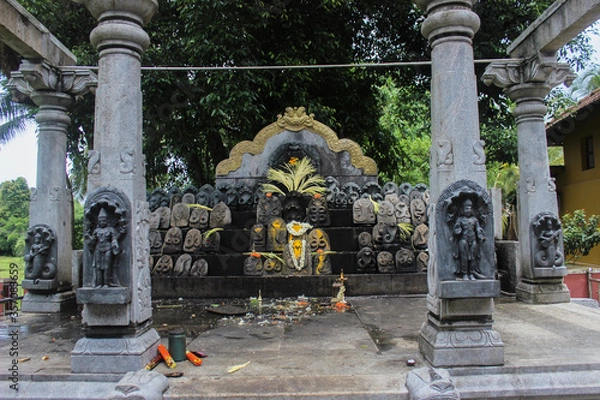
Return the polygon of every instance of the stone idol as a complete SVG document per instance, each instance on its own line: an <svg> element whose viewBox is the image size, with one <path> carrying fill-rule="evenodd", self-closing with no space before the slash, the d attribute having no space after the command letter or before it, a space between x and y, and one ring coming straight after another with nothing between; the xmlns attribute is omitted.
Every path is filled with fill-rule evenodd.
<svg viewBox="0 0 600 400"><path fill-rule="evenodd" d="M116 288L129 286L131 278L129 274L132 258L130 254L131 231L128 223L130 212L129 202L125 195L118 190L109 188L101 188L89 195L84 206L84 260L83 283L84 288Z"/></svg>
<svg viewBox="0 0 600 400"><path fill-rule="evenodd" d="M440 271L441 280L461 280L465 281L484 280L493 280L495 275L493 235L491 199L485 190L472 181L463 180L450 185L439 198L437 210L438 238L443 246L447 247L447 252L441 247L437 257L444 262L437 265L448 266L444 271Z"/></svg>
<svg viewBox="0 0 600 400"><path fill-rule="evenodd" d="M286 246L284 247L283 256L289 274L300 275L312 275L312 258L310 252L310 245L307 239L307 231L313 227L310 224L293 221L286 225L287 232L289 233L290 238Z"/></svg>
<svg viewBox="0 0 600 400"><path fill-rule="evenodd" d="M562 249L562 229L561 224L557 216L549 212L543 212L536 215L532 222L531 242L533 247L534 268L550 268L563 266L564 262L564 257Z"/></svg>
<svg viewBox="0 0 600 400"><path fill-rule="evenodd" d="M59 285L56 281L57 270L56 261L57 253L55 232L49 226L41 224L31 226L27 232L24 261L25 261L25 278L22 283L24 289L32 291L41 290L50 290L55 288Z"/></svg>

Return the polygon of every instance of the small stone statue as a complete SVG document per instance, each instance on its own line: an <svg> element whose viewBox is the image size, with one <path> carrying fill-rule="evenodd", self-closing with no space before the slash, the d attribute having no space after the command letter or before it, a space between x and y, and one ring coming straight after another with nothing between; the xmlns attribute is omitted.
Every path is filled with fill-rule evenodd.
<svg viewBox="0 0 600 400"><path fill-rule="evenodd" d="M202 233L197 229L193 228L188 231L185 238L183 245L183 251L189 253L193 253L198 251L202 246Z"/></svg>
<svg viewBox="0 0 600 400"><path fill-rule="evenodd" d="M224 202L218 202L214 207L210 215L209 224L210 228L223 227L230 225L232 222L231 210L229 208Z"/></svg>
<svg viewBox="0 0 600 400"><path fill-rule="evenodd" d="M564 257L560 247L560 236L562 231L560 222L556 216L548 212L544 212L537 215L532 223L533 231L535 238L534 244L535 248L534 255L534 267L549 267L562 266L564 261Z"/></svg>
<svg viewBox="0 0 600 400"><path fill-rule="evenodd" d="M88 239L89 247L93 254L92 267L94 271L96 288L107 287L119 287L120 285L116 276L115 263L115 256L121 253L119 242L120 235L114 227L109 225L107 212L105 208L101 208L98 214L97 221L97 225Z"/></svg>
<svg viewBox="0 0 600 400"><path fill-rule="evenodd" d="M287 242L287 236L286 225L285 221L281 218L276 218L271 221L268 225L267 230L267 237L266 250L269 251L282 252Z"/></svg>
<svg viewBox="0 0 600 400"><path fill-rule="evenodd" d="M457 260L457 265L455 270L455 274L465 280L486 279L481 273L478 265L480 257L480 243L486 240L485 233L473 211L473 201L468 198L463 201L462 208L454 224L453 231L453 235L457 244L455 248L454 258Z"/></svg>
<svg viewBox="0 0 600 400"><path fill-rule="evenodd" d="M289 235L289 240L286 246L284 247L283 258L286 263L286 266L290 274L301 275L308 275L312 274L312 258L310 252L310 245L307 239L307 231L313 227L310 224L293 221L286 225L286 229Z"/></svg>
<svg viewBox="0 0 600 400"><path fill-rule="evenodd" d="M363 273L370 273L376 271L377 263L376 255L374 251L371 247L363 247L357 254L357 268L358 272Z"/></svg>
<svg viewBox="0 0 600 400"><path fill-rule="evenodd" d="M265 226L261 224L254 224L251 229L250 234L250 241L251 249L258 251L266 251L266 233Z"/></svg>
<svg viewBox="0 0 600 400"><path fill-rule="evenodd" d="M372 201L367 198L360 198L354 202L352 207L353 213L353 220L354 224L361 225L371 225L376 223L376 217L374 211L374 205Z"/></svg>
<svg viewBox="0 0 600 400"><path fill-rule="evenodd" d="M364 247L373 247L372 235L368 232L361 232L358 236L358 243L360 250Z"/></svg>
<svg viewBox="0 0 600 400"><path fill-rule="evenodd" d="M412 250L403 248L396 253L396 267L397 271L402 272L415 272L415 256Z"/></svg>
<svg viewBox="0 0 600 400"><path fill-rule="evenodd" d="M377 268L379 273L386 274L392 274L396 272L395 267L395 259L394 255L390 252L386 251L381 251L377 256Z"/></svg>
<svg viewBox="0 0 600 400"><path fill-rule="evenodd" d="M190 212L189 222L189 226L192 228L203 229L207 228L209 224L209 212L207 209L199 207L193 207Z"/></svg>
<svg viewBox="0 0 600 400"><path fill-rule="evenodd" d="M191 268L192 261L192 257L188 254L182 254L177 260L173 269L173 275L178 276L188 276Z"/></svg>
<svg viewBox="0 0 600 400"><path fill-rule="evenodd" d="M263 265L264 273L264 274L269 275L276 275L281 273L283 268L283 264L278 260L274 258L270 258L266 260L265 260Z"/></svg>
<svg viewBox="0 0 600 400"><path fill-rule="evenodd" d="M173 261L171 257L167 255L162 255L156 262L154 267L152 271L152 273L159 275L170 275L173 269Z"/></svg>
<svg viewBox="0 0 600 400"><path fill-rule="evenodd" d="M26 242L29 246L24 258L26 264L25 269L25 278L33 280L44 279L53 279L56 274L56 267L53 263L49 262L49 254L54 241L54 235L50 228L42 225L37 225L30 228L27 233L27 238Z"/></svg>
<svg viewBox="0 0 600 400"><path fill-rule="evenodd" d="M377 223L383 223L387 225L396 225L397 222L394 205L390 202L385 200L379 202L379 209L377 213Z"/></svg>
<svg viewBox="0 0 600 400"><path fill-rule="evenodd" d="M328 205L326 198L319 194L315 194L308 204L307 213L307 222L316 227L326 227L331 224Z"/></svg>
<svg viewBox="0 0 600 400"><path fill-rule="evenodd" d="M252 252L244 261L244 275L249 276L259 276L263 275L263 263L260 254Z"/></svg>
<svg viewBox="0 0 600 400"><path fill-rule="evenodd" d="M410 208L412 220L412 225L416 226L427 223L427 207L424 201L420 198L415 198L410 201ZM420 193L419 191L414 193Z"/></svg>
<svg viewBox="0 0 600 400"><path fill-rule="evenodd" d="M183 237L182 230L177 227L172 227L166 232L165 237L163 243L163 253L177 253L182 251L183 241Z"/></svg>
<svg viewBox="0 0 600 400"><path fill-rule="evenodd" d="M162 250L163 247L163 243L161 233L157 231L152 231L152 229L149 233L150 251L153 254L160 254Z"/></svg>
<svg viewBox="0 0 600 400"><path fill-rule="evenodd" d="M276 218L281 217L282 213L282 204L279 198L271 193L266 193L265 196L260 198L258 202L257 209L257 223L265 225L269 223L272 219Z"/></svg>
<svg viewBox="0 0 600 400"><path fill-rule="evenodd" d="M202 258L200 258L193 263L190 272L190 276L206 276L208 273L208 264L206 260Z"/></svg>

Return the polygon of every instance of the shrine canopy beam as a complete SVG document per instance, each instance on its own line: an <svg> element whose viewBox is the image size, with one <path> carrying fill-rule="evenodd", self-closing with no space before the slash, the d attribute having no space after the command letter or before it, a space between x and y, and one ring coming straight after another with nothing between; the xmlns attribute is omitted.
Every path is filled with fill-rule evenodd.
<svg viewBox="0 0 600 400"><path fill-rule="evenodd" d="M557 0L520 35L508 48L507 52L510 57L517 58L528 58L534 56L539 52L545 54L554 54L574 37L600 18L600 0Z"/></svg>
<svg viewBox="0 0 600 400"><path fill-rule="evenodd" d="M75 65L77 61L76 57L43 25L21 5L15 0L0 0L0 40L22 56L23 57L30 60L45 60L55 67Z"/></svg>

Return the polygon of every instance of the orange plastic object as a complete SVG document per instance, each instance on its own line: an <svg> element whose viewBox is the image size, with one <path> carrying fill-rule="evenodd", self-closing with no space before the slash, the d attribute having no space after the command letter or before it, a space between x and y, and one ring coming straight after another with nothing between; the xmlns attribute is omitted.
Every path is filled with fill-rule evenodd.
<svg viewBox="0 0 600 400"><path fill-rule="evenodd" d="M198 366L202 365L203 360L191 352L190 351L186 351L186 355L187 359L191 362L196 366Z"/></svg>
<svg viewBox="0 0 600 400"><path fill-rule="evenodd" d="M158 350L163 359L169 368L175 368L176 364L172 357L165 346L161 344L158 345Z"/></svg>

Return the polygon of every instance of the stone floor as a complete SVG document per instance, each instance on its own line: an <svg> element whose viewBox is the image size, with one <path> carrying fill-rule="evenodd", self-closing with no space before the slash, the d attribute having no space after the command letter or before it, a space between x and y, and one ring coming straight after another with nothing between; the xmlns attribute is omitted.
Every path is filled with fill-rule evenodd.
<svg viewBox="0 0 600 400"><path fill-rule="evenodd" d="M294 298L286 300L264 299L262 313L255 309L251 314L229 315L216 314L248 306L247 302L242 300L155 303L154 325L166 346L168 333L174 327L183 327L187 334L187 349L207 352L202 366L196 367L187 361L181 362L172 370L161 364L154 370L159 373L182 372L182 377L171 377L164 399L290 399L409 399L409 394L405 384L407 375L412 371L428 367L419 356L417 341L419 328L426 316L426 302L424 297L352 297L348 299L352 308L342 313L327 307L327 299ZM450 376L463 399L506 398L561 398L600 399L600 309L575 303L551 305L528 305L509 298L497 299L493 326L501 334L505 347L505 365L501 367L465 368L449 369ZM71 398L102 399L107 397L121 377L116 375L70 374L70 351L81 335L78 311L70 315L27 314L18 317L18 358L30 359L19 364L19 396L10 388L11 334L13 329L5 319L0 324L0 399L27 398L67 399ZM230 367L245 364L239 371L228 373ZM416 360L414 367L407 364L410 359Z"/></svg>

